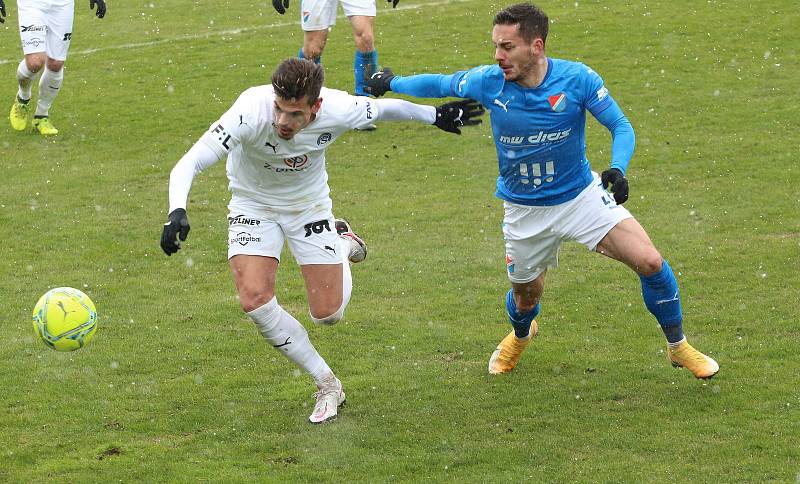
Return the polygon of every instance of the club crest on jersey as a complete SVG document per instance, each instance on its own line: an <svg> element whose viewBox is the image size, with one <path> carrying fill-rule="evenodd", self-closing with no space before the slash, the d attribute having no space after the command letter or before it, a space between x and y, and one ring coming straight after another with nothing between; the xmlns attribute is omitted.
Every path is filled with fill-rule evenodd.
<svg viewBox="0 0 800 484"><path fill-rule="evenodd" d="M564 92L548 97L548 101L553 111L557 112L561 112L565 110L566 106L567 100L566 94Z"/></svg>
<svg viewBox="0 0 800 484"><path fill-rule="evenodd" d="M325 144L332 140L332 134L327 132L320 135L317 140L317 145L320 146Z"/></svg>
<svg viewBox="0 0 800 484"><path fill-rule="evenodd" d="M302 13L303 23L309 22L308 21L310 17L310 12L308 11L303 11Z"/></svg>

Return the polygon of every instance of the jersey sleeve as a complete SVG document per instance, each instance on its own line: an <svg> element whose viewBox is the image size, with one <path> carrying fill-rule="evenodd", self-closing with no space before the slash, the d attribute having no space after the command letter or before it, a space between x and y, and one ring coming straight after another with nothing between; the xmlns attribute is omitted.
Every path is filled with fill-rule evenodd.
<svg viewBox="0 0 800 484"><path fill-rule="evenodd" d="M254 100L250 98L249 92L245 91L237 100L230 109L223 114L220 119L213 123L201 139L222 158L228 154L234 147L240 144L246 144L251 141L254 136L257 123L257 116L252 107L257 105Z"/></svg>
<svg viewBox="0 0 800 484"><path fill-rule="evenodd" d="M465 71L459 71L451 75L437 74L425 74L410 76L396 76L391 83L392 92L419 97L439 98L444 97L455 97L468 98L481 102L483 97L484 75L489 66L481 66Z"/></svg>
<svg viewBox="0 0 800 484"><path fill-rule="evenodd" d="M596 117L611 105L612 100L601 76L593 70L587 66L582 66L585 70L583 74L583 103L586 109L592 113L592 115Z"/></svg>
<svg viewBox="0 0 800 484"><path fill-rule="evenodd" d="M344 93L341 102L333 101L345 106L344 109L336 110L338 118L336 123L351 129L361 129L369 126L379 119L379 107L375 100L364 96L354 96ZM327 102L323 97L323 103Z"/></svg>

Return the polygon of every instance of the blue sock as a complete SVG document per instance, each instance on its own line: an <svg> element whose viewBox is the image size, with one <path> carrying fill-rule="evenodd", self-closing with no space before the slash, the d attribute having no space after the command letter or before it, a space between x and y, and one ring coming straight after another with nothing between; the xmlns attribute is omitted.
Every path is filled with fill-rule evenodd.
<svg viewBox="0 0 800 484"><path fill-rule="evenodd" d="M516 337L520 338L524 338L529 335L533 319L540 313L541 305L539 302L529 313L520 313L517 309L513 296L513 290L509 290L506 296L506 308L509 316L509 320L513 326Z"/></svg>
<svg viewBox="0 0 800 484"><path fill-rule="evenodd" d="M298 54L298 58L302 59L306 59L302 46L299 50ZM320 64L321 62L321 54L320 57L316 59L309 59L312 60L317 64Z"/></svg>
<svg viewBox="0 0 800 484"><path fill-rule="evenodd" d="M649 276L640 276L643 297L646 307L656 318L669 343L676 343L683 339L681 305L677 281L667 261L663 260L661 271Z"/></svg>
<svg viewBox="0 0 800 484"><path fill-rule="evenodd" d="M367 95L364 91L365 79L370 77L377 71L377 51L373 50L373 51L365 53L358 51L355 52L354 66L355 88L355 94L360 95Z"/></svg>

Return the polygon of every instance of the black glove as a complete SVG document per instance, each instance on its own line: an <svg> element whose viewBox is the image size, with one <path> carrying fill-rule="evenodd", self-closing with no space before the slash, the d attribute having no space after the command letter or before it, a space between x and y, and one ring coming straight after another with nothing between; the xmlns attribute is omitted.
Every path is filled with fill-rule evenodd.
<svg viewBox="0 0 800 484"><path fill-rule="evenodd" d="M390 83L395 76L390 67L385 67L380 71L373 74L370 79L366 79L364 90L366 93L378 98L386 93L386 92L391 91Z"/></svg>
<svg viewBox="0 0 800 484"><path fill-rule="evenodd" d="M272 0L273 7L274 7L276 11L280 14L285 14L286 10L289 6L289 0Z"/></svg>
<svg viewBox="0 0 800 484"><path fill-rule="evenodd" d="M0 23L4 23L5 19L4 18L6 15L6 11L5 7L4 2L3 0L0 0Z"/></svg>
<svg viewBox="0 0 800 484"><path fill-rule="evenodd" d="M106 11L106 7L105 0L89 0L90 9L94 9L95 5L97 8L95 15L99 18L104 18Z"/></svg>
<svg viewBox="0 0 800 484"><path fill-rule="evenodd" d="M395 8L399 2L399 0L386 0L390 3L392 3L392 7Z"/></svg>
<svg viewBox="0 0 800 484"><path fill-rule="evenodd" d="M468 99L452 102L436 107L436 121L432 124L445 131L461 135L460 126L476 125L481 123L482 119L473 119L482 115L485 111L482 105L476 101Z"/></svg>
<svg viewBox="0 0 800 484"><path fill-rule="evenodd" d="M612 168L601 173L602 188L607 189L609 185L612 186L610 190L614 197L615 202L620 205L627 201L629 194L629 187L627 179L618 168Z"/></svg>
<svg viewBox="0 0 800 484"><path fill-rule="evenodd" d="M160 245L168 257L177 252L180 248L180 243L176 241L176 236L179 236L181 242L186 240L190 229L188 218L185 209L179 208L172 211L168 217L169 221L164 226L162 233Z"/></svg>

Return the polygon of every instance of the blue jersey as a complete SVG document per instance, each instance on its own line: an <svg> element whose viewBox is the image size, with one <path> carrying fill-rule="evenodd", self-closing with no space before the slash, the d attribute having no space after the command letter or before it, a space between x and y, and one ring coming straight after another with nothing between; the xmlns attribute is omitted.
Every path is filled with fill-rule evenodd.
<svg viewBox="0 0 800 484"><path fill-rule="evenodd" d="M633 129L609 94L600 76L582 63L548 58L548 70L541 84L534 88L526 88L514 82L506 82L502 70L496 65L481 66L447 76L431 75L396 77L392 81L392 90L401 93L422 96L451 96L474 99L489 110L499 167L496 194L501 199L524 205L553 205L563 203L575 197L592 182L591 169L585 153L585 135L586 111L590 112L612 131L615 139L612 145L612 167L618 168L624 174L633 151Z"/></svg>

